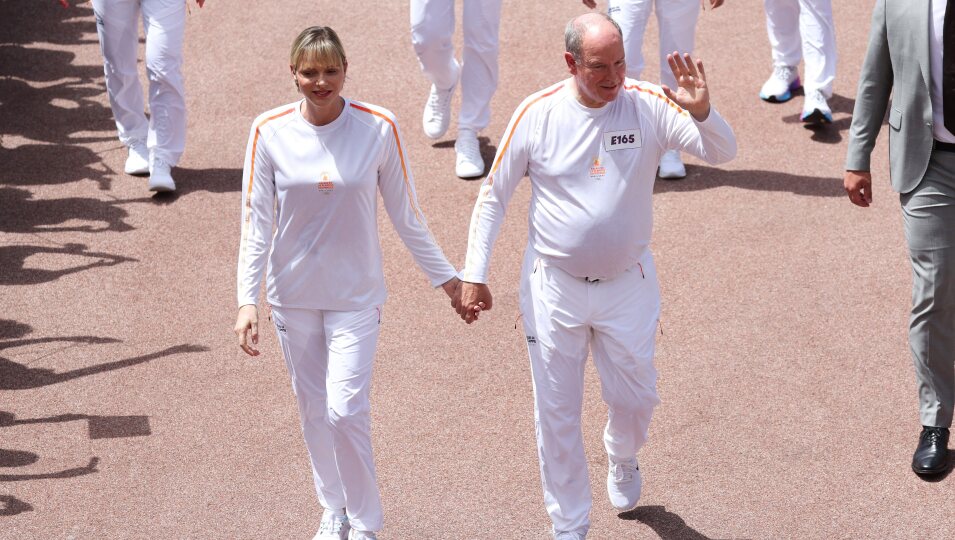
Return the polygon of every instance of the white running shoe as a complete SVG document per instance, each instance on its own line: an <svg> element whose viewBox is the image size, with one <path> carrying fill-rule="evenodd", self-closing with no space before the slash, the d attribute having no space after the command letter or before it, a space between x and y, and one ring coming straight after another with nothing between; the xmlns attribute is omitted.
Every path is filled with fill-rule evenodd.
<svg viewBox="0 0 955 540"><path fill-rule="evenodd" d="M124 168L124 173L132 175L145 175L149 173L148 151L145 146L138 144L134 144L129 147L128 152L128 156Z"/></svg>
<svg viewBox="0 0 955 540"><path fill-rule="evenodd" d="M480 146L475 132L468 130L460 130L455 144L456 160L456 176L467 179L480 177L484 174L485 166L483 158L480 152Z"/></svg>
<svg viewBox="0 0 955 540"><path fill-rule="evenodd" d="M554 531L554 540L585 540L586 535L579 533L575 531Z"/></svg>
<svg viewBox="0 0 955 540"><path fill-rule="evenodd" d="M792 99L792 92L800 88L801 85L796 66L774 66L773 74L769 77L762 87L760 94L760 98L766 101L774 103L782 103Z"/></svg>
<svg viewBox="0 0 955 540"><path fill-rule="evenodd" d="M658 176L662 179L668 179L672 180L686 178L686 170L681 158L679 150L669 150L662 155L659 163Z"/></svg>
<svg viewBox="0 0 955 540"><path fill-rule="evenodd" d="M319 530L312 540L348 540L350 527L347 516L342 509L337 512L329 509L325 509L321 521Z"/></svg>
<svg viewBox="0 0 955 540"><path fill-rule="evenodd" d="M441 137L446 133L449 126L451 111L451 101L456 88L461 69L458 63L454 60L455 70L455 83L448 89L438 89L433 83L431 86L429 97L424 109L423 116L423 129L428 138L437 139Z"/></svg>
<svg viewBox="0 0 955 540"><path fill-rule="evenodd" d="M376 533L369 531L360 531L353 528L349 530L348 540L377 540Z"/></svg>
<svg viewBox="0 0 955 540"><path fill-rule="evenodd" d="M819 89L809 93L805 98L801 119L805 123L815 125L832 122L832 117L831 110L823 93Z"/></svg>
<svg viewBox="0 0 955 540"><path fill-rule="evenodd" d="M156 192L171 192L176 190L175 183L171 175L171 166L160 159L154 158L149 168L149 173L148 190Z"/></svg>
<svg viewBox="0 0 955 540"><path fill-rule="evenodd" d="M642 479L636 457L624 461L616 462L609 460L609 469L607 481L608 496L613 507L620 511L629 511L636 507L640 497L642 488Z"/></svg>

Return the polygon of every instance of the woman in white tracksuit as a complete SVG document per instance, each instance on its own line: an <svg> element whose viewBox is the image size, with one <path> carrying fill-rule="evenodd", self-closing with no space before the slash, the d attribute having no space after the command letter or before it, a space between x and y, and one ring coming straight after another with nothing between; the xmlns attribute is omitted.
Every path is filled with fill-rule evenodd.
<svg viewBox="0 0 955 540"><path fill-rule="evenodd" d="M455 271L432 238L418 204L395 117L386 109L340 97L348 65L338 36L328 27L311 27L301 33L293 45L290 61L291 74L304 99L261 114L252 125L244 167L242 230L238 269L238 315L235 329L244 352L258 356L258 319L256 306L262 275L267 266L267 298L298 402L305 441L311 460L316 489L324 512L316 539L373 538L383 522L370 441L369 390L385 292L375 204L379 192L396 230L433 286L441 286L450 297L458 283Z"/></svg>

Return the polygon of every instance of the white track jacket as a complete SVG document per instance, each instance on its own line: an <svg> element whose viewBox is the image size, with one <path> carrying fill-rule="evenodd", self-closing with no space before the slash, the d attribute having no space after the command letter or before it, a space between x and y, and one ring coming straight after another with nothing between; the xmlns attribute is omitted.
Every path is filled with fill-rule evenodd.
<svg viewBox="0 0 955 540"><path fill-rule="evenodd" d="M455 271L433 239L418 205L407 158L402 147L399 129L392 113L380 107L347 100L342 114L330 124L318 127L307 122L300 113L301 101L265 112L253 122L245 159L241 240L238 265L238 305L256 304L263 271L268 260L267 297L269 304L285 307L345 311L359 310L384 303L386 296L377 221L377 195L379 191L392 223L414 258L435 287L454 277Z"/></svg>
<svg viewBox="0 0 955 540"><path fill-rule="evenodd" d="M608 279L636 265L650 243L652 224L652 193L659 158L668 149L681 149L713 165L732 159L736 153L736 140L731 128L713 108L705 121L698 122L664 95L659 85L628 79L615 100L600 108L588 108L578 102L568 79L530 96L516 110L506 130L490 173L482 186L472 214L466 263L461 277L468 282L487 283L492 246L500 230L508 203L522 176L529 175L532 190L529 214L529 246L548 262L579 278Z"/></svg>

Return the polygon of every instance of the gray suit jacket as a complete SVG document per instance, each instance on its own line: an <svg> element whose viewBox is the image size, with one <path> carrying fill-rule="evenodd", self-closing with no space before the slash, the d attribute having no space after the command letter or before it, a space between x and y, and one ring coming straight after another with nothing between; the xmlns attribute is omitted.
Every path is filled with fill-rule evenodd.
<svg viewBox="0 0 955 540"><path fill-rule="evenodd" d="M896 192L905 193L915 188L921 180L927 168L933 146L933 123L930 96L930 55L929 50L930 0L877 0L873 14L867 53L862 67L850 131L846 170L870 171L870 155L892 96L889 114L889 149L891 186Z"/></svg>

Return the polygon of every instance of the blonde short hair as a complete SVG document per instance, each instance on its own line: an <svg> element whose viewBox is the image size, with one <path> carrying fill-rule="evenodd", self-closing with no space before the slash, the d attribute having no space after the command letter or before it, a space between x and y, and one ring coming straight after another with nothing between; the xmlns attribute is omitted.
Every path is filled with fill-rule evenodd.
<svg viewBox="0 0 955 540"><path fill-rule="evenodd" d="M347 63L344 49L338 36L331 27L314 26L305 29L297 37L293 43L290 55L290 65L297 71L299 67L305 63L313 62L323 66L338 66L345 67Z"/></svg>

